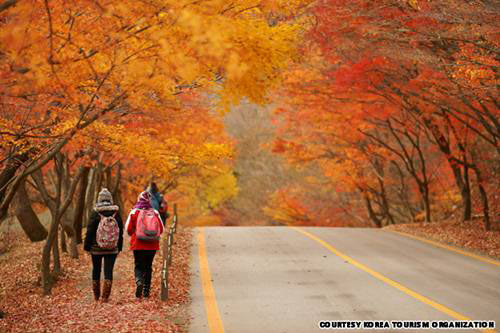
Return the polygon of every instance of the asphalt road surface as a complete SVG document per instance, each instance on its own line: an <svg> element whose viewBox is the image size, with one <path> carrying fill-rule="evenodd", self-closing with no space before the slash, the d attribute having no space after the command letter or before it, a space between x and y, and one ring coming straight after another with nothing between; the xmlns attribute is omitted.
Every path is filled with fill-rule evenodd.
<svg viewBox="0 0 500 333"><path fill-rule="evenodd" d="M426 322L469 320L495 321L499 333L500 317L500 262L467 255L388 231L375 229L260 227L209 227L195 229L195 245L192 251L192 314L191 333L248 333L371 332L422 332L422 330L386 328L371 330L363 326L371 323L383 325L391 321ZM328 321L330 325L361 325L353 329L321 330L319 321ZM477 332L482 330L476 329L445 330L439 332Z"/></svg>

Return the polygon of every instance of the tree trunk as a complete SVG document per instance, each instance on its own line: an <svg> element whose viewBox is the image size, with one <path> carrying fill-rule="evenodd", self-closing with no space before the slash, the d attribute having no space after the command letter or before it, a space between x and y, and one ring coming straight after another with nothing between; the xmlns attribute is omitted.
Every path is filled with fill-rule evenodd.
<svg viewBox="0 0 500 333"><path fill-rule="evenodd" d="M66 250L66 236L72 237L74 233L74 200L71 200L69 206L63 214L61 218L60 224L66 234L63 236L62 232L60 236L65 238L64 242ZM68 164L68 158L63 157L62 167L59 174L56 176L60 179L62 186L62 193L63 197L68 197L71 185L71 177ZM68 252L65 250L63 250L63 252Z"/></svg>
<svg viewBox="0 0 500 333"><path fill-rule="evenodd" d="M107 187L110 192L113 192L113 187L112 172L112 168L111 166L107 166L104 171L105 177L105 181L106 189Z"/></svg>
<svg viewBox="0 0 500 333"><path fill-rule="evenodd" d="M453 158L449 140L444 135L439 129L429 118L424 118L424 123L431 132L436 140L437 145L442 153L446 156L449 165L453 172L456 184L460 191L463 205L463 221L470 220L472 215L472 205L470 189L470 185L467 165L465 163L463 174L460 167Z"/></svg>
<svg viewBox="0 0 500 333"><path fill-rule="evenodd" d="M0 174L0 201L1 203L3 199L7 188L7 185L11 178L14 176L17 169L17 166L11 165L13 166L9 166L9 165L4 168ZM0 212L0 221L2 221L7 217L8 207L7 207L1 211Z"/></svg>
<svg viewBox="0 0 500 333"><path fill-rule="evenodd" d="M489 207L487 194L483 185L479 182L478 185L480 193L483 206L484 220L483 218L484 223L484 227L486 231L490 231L491 229L491 224L489 214Z"/></svg>
<svg viewBox="0 0 500 333"><path fill-rule="evenodd" d="M72 237L74 233L74 221L73 217L74 215L74 211L68 208L61 218L61 220L60 224L66 233L68 237Z"/></svg>
<svg viewBox="0 0 500 333"><path fill-rule="evenodd" d="M85 227L87 222L90 218L91 213L94 206L94 199L96 188L97 177L97 173L98 171L96 167L90 170L90 182L88 185L86 193L85 202L84 215L82 223L83 227L84 225Z"/></svg>
<svg viewBox="0 0 500 333"><path fill-rule="evenodd" d="M67 248L66 237L66 233L63 227L62 229L61 227L60 231L61 247L61 251L64 253L68 253Z"/></svg>
<svg viewBox="0 0 500 333"><path fill-rule="evenodd" d="M425 222L429 223L430 221L431 223L431 207L430 205L429 192L427 187L424 191L424 200L425 218Z"/></svg>
<svg viewBox="0 0 500 333"><path fill-rule="evenodd" d="M76 259L80 258L79 257L77 245L78 243L77 235L76 233L71 237L70 244L70 254L71 258Z"/></svg>
<svg viewBox="0 0 500 333"><path fill-rule="evenodd" d="M14 212L22 228L27 236L29 237L30 241L35 242L41 241L47 238L48 233L44 226L41 223L37 215L33 210L26 189L24 180L20 185L18 189L17 193L14 198Z"/></svg>
<svg viewBox="0 0 500 333"><path fill-rule="evenodd" d="M100 161L97 166L97 175L96 188L94 194L94 198L93 202L95 202L97 198L98 193L99 193L103 185L105 175L104 172L104 166Z"/></svg>
<svg viewBox="0 0 500 333"><path fill-rule="evenodd" d="M41 282L43 290L43 295L50 295L53 282L50 272L50 265L51 251L52 247L53 237L51 237L49 232L49 236L44 246L42 254L41 267Z"/></svg>
<svg viewBox="0 0 500 333"><path fill-rule="evenodd" d="M28 161L28 154L27 153L11 157L6 164L5 168L1 171L0 176L0 203L2 203L7 192L8 184L12 179L15 175L17 170L24 162ZM9 206L8 205L0 211L0 224L7 216Z"/></svg>
<svg viewBox="0 0 500 333"><path fill-rule="evenodd" d="M390 205L386 194L385 185L382 179L379 178L378 180L380 188L380 194L382 206L383 211L388 220L388 224L395 224L395 223L394 219L390 210Z"/></svg>
<svg viewBox="0 0 500 333"><path fill-rule="evenodd" d="M56 277L60 274L61 270L60 253L59 254L58 234L58 233L56 228L55 238L53 244L52 255L53 253L53 266L52 273L54 277ZM58 226L59 225L59 221L57 221Z"/></svg>
<svg viewBox="0 0 500 333"><path fill-rule="evenodd" d="M425 214L425 218L424 222L428 222L427 223L431 221L431 213L430 200L428 183L426 182L417 181L418 185L419 191L422 197L422 202Z"/></svg>
<svg viewBox="0 0 500 333"><path fill-rule="evenodd" d="M483 218L484 224L484 228L486 231L490 231L491 227L490 219L489 214L489 206L487 193L483 185L484 181L479 166L475 162L477 159L476 154L473 150L471 153L472 159L472 163L471 167L476 175L477 185L479 189L481 199L483 208L484 220Z"/></svg>
<svg viewBox="0 0 500 333"><path fill-rule="evenodd" d="M471 219L472 217L472 202L470 190L465 189L461 191L462 204L464 208L463 209L462 221L466 221Z"/></svg>
<svg viewBox="0 0 500 333"><path fill-rule="evenodd" d="M472 206L468 168L467 166L464 167L463 174L459 165L457 165L456 161L452 159L450 149L440 149L446 156L454 175L456 184L460 191L462 202L463 207L463 211L462 220L465 221L470 220L472 216Z"/></svg>
<svg viewBox="0 0 500 333"><path fill-rule="evenodd" d="M48 194L48 192L43 180L43 176L41 172L35 173L33 179L34 179L38 189L48 207L50 207L52 218L49 234L43 251L42 258L41 272L42 274L42 284L44 295L50 294L54 277L56 278L61 272L61 265L59 253L58 235L60 222L62 217L69 206L80 179L83 172L83 167L81 167L77 175L74 176L69 189L63 201L61 198L61 178L59 172L56 188L57 193L54 201ZM53 260L54 260L52 274L50 272L50 254L52 248ZM62 227L60 231L64 233L64 229ZM56 159L56 168L58 167Z"/></svg>
<svg viewBox="0 0 500 333"><path fill-rule="evenodd" d="M377 228L381 228L382 226L382 222L376 215L371 204L371 201L367 194L363 194L364 199L365 201L366 207L368 211L369 215L370 218Z"/></svg>
<svg viewBox="0 0 500 333"><path fill-rule="evenodd" d="M122 193L120 188L118 188L117 192L116 190L115 200L115 204L118 205L119 209L119 213L122 218L124 217L124 204L122 196ZM126 219L126 214L125 217Z"/></svg>
<svg viewBox="0 0 500 333"><path fill-rule="evenodd" d="M120 186L121 184L121 171L122 167L120 163L119 162L118 166L115 179L111 189L113 197L114 202L119 208L119 212L120 216L123 216L124 205L123 202L122 194Z"/></svg>
<svg viewBox="0 0 500 333"><path fill-rule="evenodd" d="M83 172L78 194L76 200L76 205L74 213L74 218L73 223L75 231L76 241L77 245L82 243L82 226L83 226L82 222L84 214L86 194L88 185L89 176L90 168L86 167ZM76 243L75 246L76 249ZM78 255L75 256L78 257Z"/></svg>
<svg viewBox="0 0 500 333"><path fill-rule="evenodd" d="M462 190L461 188L462 197L462 201L464 206L463 217L463 221L471 220L472 216L472 199L470 187L469 173L469 169L466 165L464 168L464 184Z"/></svg>
<svg viewBox="0 0 500 333"><path fill-rule="evenodd" d="M41 265L41 282L43 290L43 295L50 295L53 281L50 271L50 267L51 251L52 251L54 242L56 239L58 228L57 217L52 211L51 213L53 214L48 236L45 243L42 254Z"/></svg>

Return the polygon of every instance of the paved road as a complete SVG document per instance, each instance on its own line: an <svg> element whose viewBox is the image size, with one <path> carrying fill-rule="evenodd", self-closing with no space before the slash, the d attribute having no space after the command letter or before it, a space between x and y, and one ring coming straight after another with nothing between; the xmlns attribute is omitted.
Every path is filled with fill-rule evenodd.
<svg viewBox="0 0 500 333"><path fill-rule="evenodd" d="M500 267L410 238L383 230L335 228L239 227L196 228L192 270L192 316L191 333L294 333L325 332L317 327L320 320L338 321L347 320L456 320L460 319L493 320L500 326ZM453 332L477 332L478 330L456 330ZM383 329L375 332L398 330ZM334 330L340 332L354 330Z"/></svg>

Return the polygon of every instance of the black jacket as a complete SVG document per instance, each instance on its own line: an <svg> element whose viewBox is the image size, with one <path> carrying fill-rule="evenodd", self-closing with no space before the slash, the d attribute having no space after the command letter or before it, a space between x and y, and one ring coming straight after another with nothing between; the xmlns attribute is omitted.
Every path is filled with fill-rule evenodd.
<svg viewBox="0 0 500 333"><path fill-rule="evenodd" d="M97 249L101 252L105 253L106 252L114 253L117 250L122 252L123 242L123 223L120 215L117 206L106 206L99 208L99 212L93 210L91 215L90 220L87 226L87 230L84 242L84 250L89 252ZM99 224L101 218L99 214L107 217L112 215L116 212L115 216L119 229L119 238L118 242L117 249L111 250L100 249L96 241L96 234Z"/></svg>

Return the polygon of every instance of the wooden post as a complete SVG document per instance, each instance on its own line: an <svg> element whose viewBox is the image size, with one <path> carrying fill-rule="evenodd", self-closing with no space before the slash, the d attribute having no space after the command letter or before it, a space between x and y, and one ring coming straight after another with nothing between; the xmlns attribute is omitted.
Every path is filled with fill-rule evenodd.
<svg viewBox="0 0 500 333"><path fill-rule="evenodd" d="M178 204L174 203L173 208L173 225L172 223L173 232L176 233L178 219L177 212L177 205Z"/></svg>
<svg viewBox="0 0 500 333"><path fill-rule="evenodd" d="M162 301L167 301L168 297L168 257L167 259L168 254L168 250L167 239L170 237L163 237L163 243L162 247L163 259L162 269L161 280L161 290L160 297Z"/></svg>
<svg viewBox="0 0 500 333"><path fill-rule="evenodd" d="M170 267L172 259L173 240L174 233L172 228L171 227L169 233L168 238L167 259L168 263L168 267Z"/></svg>
<svg viewBox="0 0 500 333"><path fill-rule="evenodd" d="M166 237L163 237L162 246L162 253L163 259L161 279L162 280L160 297L162 301L168 301L168 286L169 268L171 264L172 260L173 252L174 234L176 231L178 218L177 217L177 206L175 203L173 206L173 222L170 228Z"/></svg>

